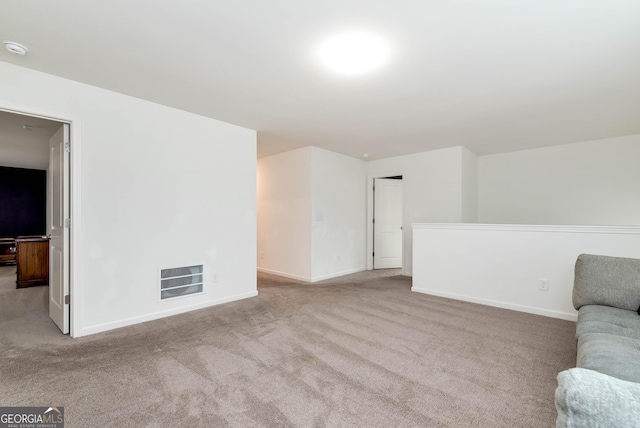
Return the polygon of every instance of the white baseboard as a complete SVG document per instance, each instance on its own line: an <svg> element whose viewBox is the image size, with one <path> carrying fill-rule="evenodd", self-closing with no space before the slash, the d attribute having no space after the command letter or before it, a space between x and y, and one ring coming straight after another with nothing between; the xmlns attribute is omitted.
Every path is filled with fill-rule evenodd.
<svg viewBox="0 0 640 428"><path fill-rule="evenodd" d="M312 282L311 278L298 275L291 274L274 270L258 267L257 270L259 272L271 274L287 278L293 279L304 282Z"/></svg>
<svg viewBox="0 0 640 428"><path fill-rule="evenodd" d="M111 322L85 327L82 330L82 336L90 335L140 323L154 320L170 316L218 305L247 298L258 296L258 290L236 295L211 301L203 302L195 304L152 313Z"/></svg>
<svg viewBox="0 0 640 428"><path fill-rule="evenodd" d="M312 278L311 282L316 282L328 279L330 279L350 274L361 272L366 270L366 268L364 267L360 267L358 268L352 269L331 274L318 276L313 278Z"/></svg>
<svg viewBox="0 0 640 428"><path fill-rule="evenodd" d="M422 288L412 287L411 290L415 292L458 300L506 309L554 318L562 319L570 321L577 321L577 315L558 311L550 310L511 303L480 298L469 296L443 292Z"/></svg>

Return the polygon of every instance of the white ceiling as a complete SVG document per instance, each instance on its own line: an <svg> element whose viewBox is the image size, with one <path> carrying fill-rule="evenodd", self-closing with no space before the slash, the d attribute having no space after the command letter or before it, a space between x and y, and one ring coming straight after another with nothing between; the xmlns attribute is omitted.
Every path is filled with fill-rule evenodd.
<svg viewBox="0 0 640 428"><path fill-rule="evenodd" d="M61 125L59 122L11 113L0 110L0 166L35 169L43 170L48 168L49 162L49 140Z"/></svg>
<svg viewBox="0 0 640 428"><path fill-rule="evenodd" d="M0 21L0 38L18 41L31 49L25 58L0 51L0 60L76 80L258 130L260 157L309 144L357 157L367 152L374 159L459 145L464 145L479 155L640 133L640 0L541 0L531 1L495 0L305 0L179 0L116 0L100 2L69 0L4 1ZM319 64L314 51L323 38L352 29L372 31L388 39L392 47L392 58L384 67L365 76L347 78L330 74Z"/></svg>

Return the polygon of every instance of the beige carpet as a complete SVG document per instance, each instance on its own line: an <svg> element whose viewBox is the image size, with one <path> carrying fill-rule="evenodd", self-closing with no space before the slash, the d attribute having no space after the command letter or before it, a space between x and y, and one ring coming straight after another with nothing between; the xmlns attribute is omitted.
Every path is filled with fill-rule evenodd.
<svg viewBox="0 0 640 428"><path fill-rule="evenodd" d="M0 323L0 405L64 406L68 427L124 426L299 427L325 426L338 427L554 427L555 411L553 398L556 373L575 364L574 323L418 294L410 292L410 278L398 276L396 270L363 273L310 285L261 274L258 297L79 339L61 336L43 311Z"/></svg>
<svg viewBox="0 0 640 428"><path fill-rule="evenodd" d="M12 290L16 288L16 265L0 265L0 292L5 291Z"/></svg>
<svg viewBox="0 0 640 428"><path fill-rule="evenodd" d="M16 265L4 265L0 267L0 321L6 320L42 312L48 312L48 308L49 290L48 286L39 286L17 289L16 286Z"/></svg>

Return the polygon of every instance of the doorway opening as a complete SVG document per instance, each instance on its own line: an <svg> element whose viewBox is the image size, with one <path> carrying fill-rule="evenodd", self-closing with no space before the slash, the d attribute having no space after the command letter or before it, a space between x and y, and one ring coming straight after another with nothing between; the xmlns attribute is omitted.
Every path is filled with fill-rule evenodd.
<svg viewBox="0 0 640 428"><path fill-rule="evenodd" d="M59 118L42 112L19 110L0 102L0 169L5 176L14 178L0 184L0 199L4 199L3 208L0 213L4 227L0 227L0 237L5 245L1 248L3 255L0 265L0 285L2 296L0 304L12 309L4 311L4 318L27 316L33 311L42 311L50 317L62 333L74 336L75 330L71 322L71 309L78 310L72 305L71 292L72 263L71 256L71 167L71 119Z"/></svg>
<svg viewBox="0 0 640 428"><path fill-rule="evenodd" d="M371 250L368 265L369 269L403 268L403 233L403 177L399 174L392 174L378 177L371 177L371 189L370 226L369 239Z"/></svg>

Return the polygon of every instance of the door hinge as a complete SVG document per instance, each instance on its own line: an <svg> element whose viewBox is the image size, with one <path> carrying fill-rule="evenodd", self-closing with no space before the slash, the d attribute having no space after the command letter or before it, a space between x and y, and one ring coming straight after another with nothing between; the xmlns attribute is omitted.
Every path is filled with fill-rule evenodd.
<svg viewBox="0 0 640 428"><path fill-rule="evenodd" d="M64 302L66 304L70 304L70 295L65 295Z"/></svg>
<svg viewBox="0 0 640 428"><path fill-rule="evenodd" d="M71 220L72 219L69 218L65 219L64 226L66 228L70 228L71 226Z"/></svg>
<svg viewBox="0 0 640 428"><path fill-rule="evenodd" d="M375 256L375 252L374 253L373 251L372 256Z"/></svg>
<svg viewBox="0 0 640 428"><path fill-rule="evenodd" d="M376 218L372 219L372 223L375 224L375 219Z"/></svg>
<svg viewBox="0 0 640 428"><path fill-rule="evenodd" d="M64 144L64 148L65 152L70 153L71 149L70 146L70 142L65 142Z"/></svg>

